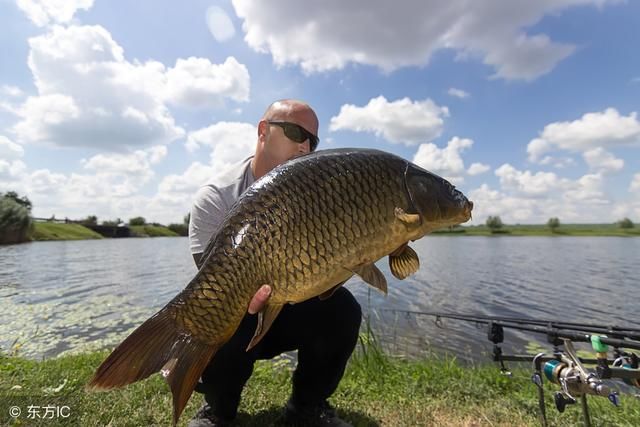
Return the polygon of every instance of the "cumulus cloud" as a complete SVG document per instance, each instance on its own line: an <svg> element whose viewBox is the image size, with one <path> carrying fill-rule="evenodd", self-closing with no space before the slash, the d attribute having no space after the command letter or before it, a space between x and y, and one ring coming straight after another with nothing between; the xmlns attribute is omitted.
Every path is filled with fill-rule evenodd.
<svg viewBox="0 0 640 427"><path fill-rule="evenodd" d="M329 127L330 131L349 130L360 132L370 132L393 143L402 143L409 146L433 140L441 135L445 117L450 116L447 107L441 107L437 105L429 98L422 101L413 101L406 97L398 100L389 102L384 96L379 96L370 100L366 106L361 107L351 104L346 104L342 106L338 115L331 118Z"/></svg>
<svg viewBox="0 0 640 427"><path fill-rule="evenodd" d="M441 176L455 184L461 184L464 180L465 168L461 153L473 145L473 141L469 139L465 139L454 137L448 142L446 147L442 149L438 148L434 143L421 144L413 158L413 162L422 167Z"/></svg>
<svg viewBox="0 0 640 427"><path fill-rule="evenodd" d="M22 157L24 153L22 146L13 142L8 138L0 134L0 159L9 160L15 160Z"/></svg>
<svg viewBox="0 0 640 427"><path fill-rule="evenodd" d="M178 59L175 66L167 71L167 87L166 97L169 102L192 107L222 106L224 97L239 101L248 101L250 80L247 68L232 57L227 58L221 65L212 64L207 58L196 58L192 57L187 59Z"/></svg>
<svg viewBox="0 0 640 427"><path fill-rule="evenodd" d="M68 23L72 20L75 13L80 9L85 10L89 10L93 4L93 0L17 0L17 5L36 26L42 27L47 25L56 23L63 24Z"/></svg>
<svg viewBox="0 0 640 427"><path fill-rule="evenodd" d="M494 78L531 80L550 71L556 64L574 51L574 45L554 42L545 34L530 34L527 30L549 14L556 14L571 7L585 5L604 6L617 0L554 0L543 2L533 2L526 0L499 1L495 0L470 2L465 0L454 0L446 2L417 0L392 3L383 0L342 2L335 0L305 3L292 0L277 0L266 3L255 0L232 0L236 13L244 21L245 41L256 51L270 53L276 65L299 64L307 72L317 72L342 68L350 63L374 65L388 72L404 66L421 66L427 64L434 53L441 49L457 50L459 59L478 58L495 69Z"/></svg>
<svg viewBox="0 0 640 427"><path fill-rule="evenodd" d="M253 153L257 139L257 129L253 124L238 122L219 122L209 126L189 133L187 140L186 146L188 150L193 152L202 146L205 146L211 149L211 158L210 165L213 169L215 176L227 172L231 166L239 162Z"/></svg>
<svg viewBox="0 0 640 427"><path fill-rule="evenodd" d="M509 164L504 164L495 170L495 175L499 177L502 188L512 191L521 195L543 197L550 193L566 183L554 173L550 172L541 172L533 173L529 171L521 171Z"/></svg>
<svg viewBox="0 0 640 427"><path fill-rule="evenodd" d="M12 185L18 181L20 181L23 175L26 170L26 166L24 162L20 160L9 161L9 160L0 159L0 188L9 186L9 182Z"/></svg>
<svg viewBox="0 0 640 427"><path fill-rule="evenodd" d="M450 88L448 91L448 95L462 99L464 99L470 96L471 95L463 90L455 88Z"/></svg>
<svg viewBox="0 0 640 427"><path fill-rule="evenodd" d="M600 147L591 149L583 153L583 156L586 162L593 171L604 173L619 171L623 169L624 165L624 160L616 158L614 155Z"/></svg>
<svg viewBox="0 0 640 427"><path fill-rule="evenodd" d="M469 175L473 176L481 174L486 172L490 170L490 166L485 164L479 163L472 163L467 172Z"/></svg>
<svg viewBox="0 0 640 427"><path fill-rule="evenodd" d="M500 189L493 189L486 183L475 189L468 192L468 196L474 203L474 223L483 223L489 215L498 215L506 223L544 223L551 217L559 217L564 223L577 222L614 222L617 218L618 212L626 203L616 203L609 198L605 191L604 177L600 174L587 174L575 180L560 177L552 173L524 171L519 170L508 164L504 164L494 172L499 177Z"/></svg>
<svg viewBox="0 0 640 427"><path fill-rule="evenodd" d="M640 122L637 118L637 112L632 112L628 116L620 115L615 108L609 108L604 111L584 114L580 119L569 122L556 122L545 126L539 137L532 140L527 147L530 162L538 162L544 154L554 150L564 150L572 152L582 152L592 149L605 147L628 146L640 146Z"/></svg>
<svg viewBox="0 0 640 427"><path fill-rule="evenodd" d="M222 8L215 6L211 6L207 9L206 16L206 21L210 32L218 42L223 42L232 38L235 34L235 28L227 13Z"/></svg>
<svg viewBox="0 0 640 427"><path fill-rule="evenodd" d="M113 151L120 151L158 144L166 144L185 135L184 130L176 124L166 105L167 102L192 107L221 104L224 99L248 100L249 77L246 68L230 57L222 65L213 64L207 59L198 58L178 59L172 69L156 61L138 62L125 60L123 49L112 38L109 32L100 26L72 26L65 28L56 25L48 34L30 38L29 64L39 95L29 97L16 111L21 120L13 128L19 142L45 142L60 146L87 146Z"/></svg>

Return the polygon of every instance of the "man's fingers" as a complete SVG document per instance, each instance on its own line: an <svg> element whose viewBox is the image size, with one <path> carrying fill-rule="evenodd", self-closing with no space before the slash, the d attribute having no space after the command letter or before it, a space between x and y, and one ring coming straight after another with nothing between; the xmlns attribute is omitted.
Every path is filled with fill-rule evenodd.
<svg viewBox="0 0 640 427"><path fill-rule="evenodd" d="M268 299L270 295L271 291L271 287L268 285L263 285L256 293L252 299L249 304L248 311L249 314L254 314L262 310Z"/></svg>

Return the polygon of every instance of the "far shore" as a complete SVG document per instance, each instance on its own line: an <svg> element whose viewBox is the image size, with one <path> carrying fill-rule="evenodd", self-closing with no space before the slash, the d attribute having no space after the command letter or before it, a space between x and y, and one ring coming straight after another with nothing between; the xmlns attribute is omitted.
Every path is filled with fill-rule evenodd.
<svg viewBox="0 0 640 427"><path fill-rule="evenodd" d="M31 240L36 241L67 240L81 240L110 238L102 235L80 224L76 223L35 222ZM131 231L131 237L179 237L179 234L164 226L154 225L136 225L128 227Z"/></svg>
<svg viewBox="0 0 640 427"><path fill-rule="evenodd" d="M554 229L542 224L538 225L505 225L499 229L491 229L485 225L461 226L435 231L431 235L442 236L491 236L495 237L508 236L551 236L555 237L568 236L588 236L592 237L603 236L631 237L640 235L640 227L622 228L615 224L563 224ZM45 222L35 222L31 240L33 241L68 240L102 239L107 238L80 224L51 223ZM134 237L179 237L180 235L166 227L155 225L141 225L139 226L129 226Z"/></svg>

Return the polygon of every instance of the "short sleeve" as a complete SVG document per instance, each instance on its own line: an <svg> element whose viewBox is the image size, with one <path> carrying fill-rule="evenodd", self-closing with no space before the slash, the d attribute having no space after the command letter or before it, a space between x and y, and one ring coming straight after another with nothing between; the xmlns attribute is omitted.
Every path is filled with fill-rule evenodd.
<svg viewBox="0 0 640 427"><path fill-rule="evenodd" d="M222 222L229 208L226 203L219 189L212 185L207 185L200 188L196 194L194 202L191 209L189 228L190 249L192 254L196 254L204 252L210 239L217 230Z"/></svg>

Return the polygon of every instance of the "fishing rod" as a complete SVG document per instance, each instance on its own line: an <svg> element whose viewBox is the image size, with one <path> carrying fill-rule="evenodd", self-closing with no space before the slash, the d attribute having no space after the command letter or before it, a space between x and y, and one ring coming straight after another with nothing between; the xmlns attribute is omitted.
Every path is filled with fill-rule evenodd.
<svg viewBox="0 0 640 427"><path fill-rule="evenodd" d="M465 315L452 313L421 311L413 311L390 309L380 309L383 311L398 311L415 315L431 316L436 317L436 325L440 324L439 319L444 318L482 323L495 322L504 322L518 324L536 325L570 330L590 331L594 333L605 333L612 336L617 335L623 335L634 340L640 340L640 328L623 327L611 325L602 325L586 323L563 322L552 320L547 320L507 317L481 316L477 315Z"/></svg>
<svg viewBox="0 0 640 427"><path fill-rule="evenodd" d="M512 376L505 365L504 361L525 362L532 362L534 370L531 379L538 389L538 395L541 426L546 427L547 423L543 384L544 379L560 386L561 390L554 394L554 402L557 410L562 413L568 405L576 404L579 397L581 403L584 425L591 426L587 402L587 395L607 397L610 402L616 406L620 405L618 392L610 388L603 380L620 379L629 386L640 388L640 356L624 349L640 350L640 329L615 326L509 317L498 317L439 312L396 310L398 309L381 309L379 310L435 317L435 325L443 329L443 318L472 322L487 325L487 337L493 344L493 361L499 363L501 374ZM501 345L504 341L504 328L513 329L545 334L549 343L554 347L553 354L538 353L537 355L503 355ZM576 352L572 342L589 342L596 354L594 359L580 358ZM585 369L585 364L596 365L595 372ZM613 347L613 359L608 358L609 346Z"/></svg>

